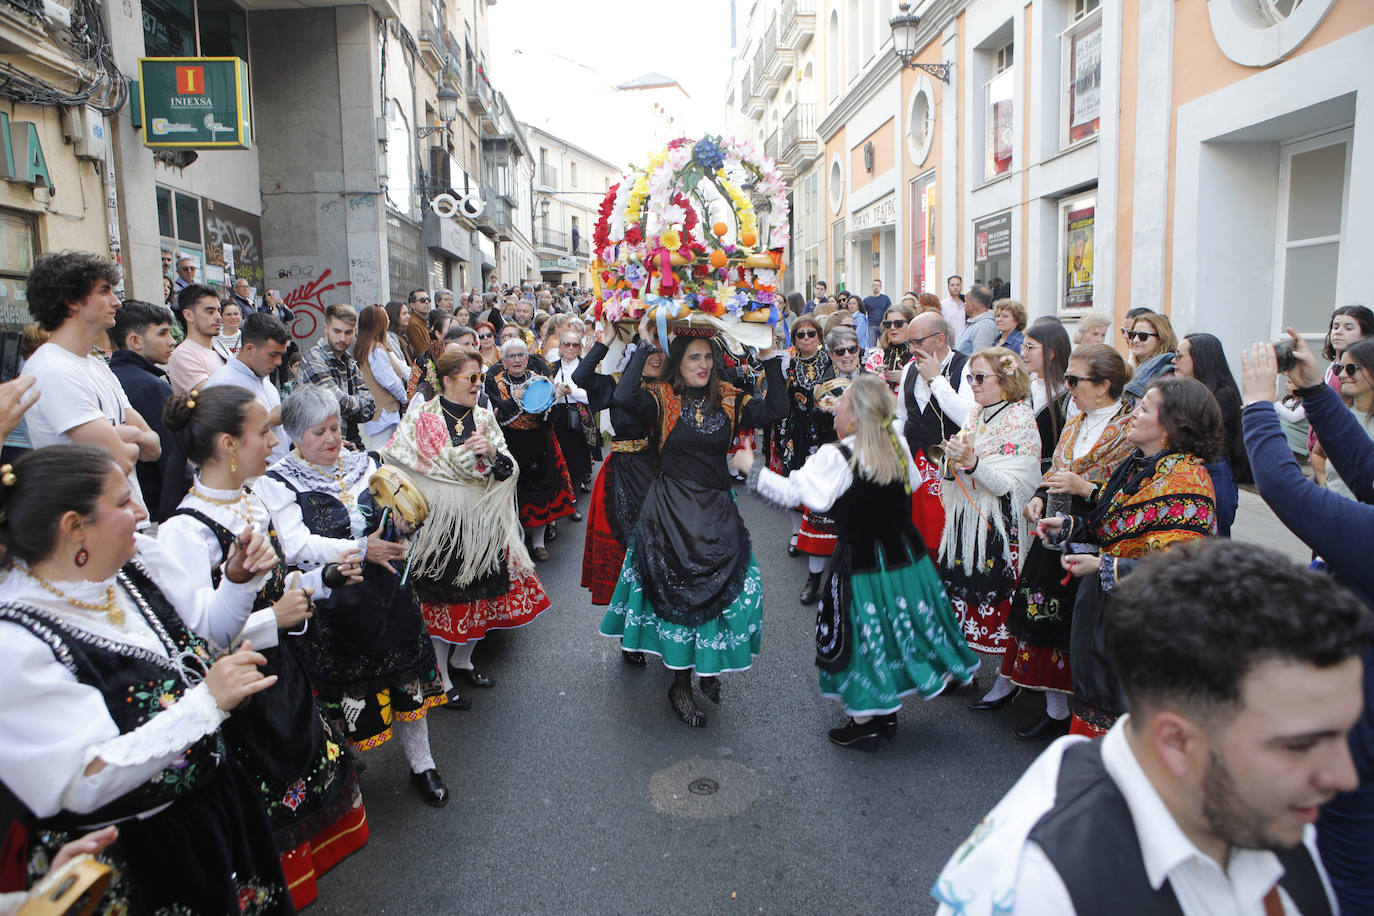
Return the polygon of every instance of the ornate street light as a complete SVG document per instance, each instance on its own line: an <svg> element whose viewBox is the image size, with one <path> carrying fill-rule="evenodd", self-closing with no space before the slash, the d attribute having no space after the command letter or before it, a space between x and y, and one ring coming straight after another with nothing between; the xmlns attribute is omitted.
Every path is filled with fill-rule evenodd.
<svg viewBox="0 0 1374 916"><path fill-rule="evenodd" d="M915 61L914 58L920 49L917 44L918 36L918 29L921 19L920 15L910 11L911 3L902 1L899 5L899 14L890 20L894 50L900 61L903 69L912 68L921 70L948 84L951 63L930 64Z"/></svg>
<svg viewBox="0 0 1374 916"><path fill-rule="evenodd" d="M417 128L416 134L420 139L438 131L446 131L451 124L456 118L460 97L451 84L445 83L436 94L437 114L441 123L437 125Z"/></svg>

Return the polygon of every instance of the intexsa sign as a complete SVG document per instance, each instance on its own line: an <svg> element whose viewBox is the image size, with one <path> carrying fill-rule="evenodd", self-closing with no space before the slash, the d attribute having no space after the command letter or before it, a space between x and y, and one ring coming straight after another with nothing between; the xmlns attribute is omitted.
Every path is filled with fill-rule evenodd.
<svg viewBox="0 0 1374 916"><path fill-rule="evenodd" d="M25 121L11 121L8 114L0 111L0 177L7 181L51 188L52 184L36 124Z"/></svg>
<svg viewBox="0 0 1374 916"><path fill-rule="evenodd" d="M248 149L251 145L251 131L247 64L238 58L141 58L139 62L138 103L146 146L153 148L190 149L225 148Z"/></svg>

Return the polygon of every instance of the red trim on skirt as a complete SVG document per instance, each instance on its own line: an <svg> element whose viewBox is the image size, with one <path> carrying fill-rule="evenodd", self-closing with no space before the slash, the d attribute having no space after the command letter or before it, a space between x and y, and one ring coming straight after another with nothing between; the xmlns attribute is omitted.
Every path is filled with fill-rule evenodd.
<svg viewBox="0 0 1374 916"><path fill-rule="evenodd" d="M551 436L558 472L562 485L551 500L546 503L539 504L520 502L518 507L521 526L526 529L537 528L559 518L573 515L576 511L576 497L568 468L556 436Z"/></svg>
<svg viewBox="0 0 1374 916"><path fill-rule="evenodd" d="M370 832L363 804L359 799L357 806L309 840L279 857L295 909L300 910L318 898L317 878L367 843Z"/></svg>
<svg viewBox="0 0 1374 916"><path fill-rule="evenodd" d="M1102 737L1106 734L1108 730L1093 725L1085 721L1075 714L1071 716L1071 724L1069 734L1074 735L1079 735L1094 739Z"/></svg>
<svg viewBox="0 0 1374 916"><path fill-rule="evenodd" d="M756 435L754 429L741 429L731 442L727 455L732 455L744 448L752 450L756 450Z"/></svg>
<svg viewBox="0 0 1374 916"><path fill-rule="evenodd" d="M1013 637L1004 656L1000 674L1009 678L1017 685L1035 689L1073 693L1073 685L1068 653L1054 648L1027 644Z"/></svg>
<svg viewBox="0 0 1374 916"><path fill-rule="evenodd" d="M837 528L834 522L825 517L814 514L808 509L803 508L803 518L800 531L797 537L797 547L801 552L814 556L833 556L837 540ZM817 521L822 518L826 521Z"/></svg>
<svg viewBox="0 0 1374 916"><path fill-rule="evenodd" d="M613 452L606 460L596 478L587 514L581 581L582 587L590 589L592 605L608 605L623 566L626 550L612 535L606 510L606 477L615 457Z"/></svg>
<svg viewBox="0 0 1374 916"><path fill-rule="evenodd" d="M421 603L422 615L432 636L455 644L483 638L488 630L516 628L528 624L550 606L550 601L536 573L531 570L512 580L510 589L498 597L461 604Z"/></svg>

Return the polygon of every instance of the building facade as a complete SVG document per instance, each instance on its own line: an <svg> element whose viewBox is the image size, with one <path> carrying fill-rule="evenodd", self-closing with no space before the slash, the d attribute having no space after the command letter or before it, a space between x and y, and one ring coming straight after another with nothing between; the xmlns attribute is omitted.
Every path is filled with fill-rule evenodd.
<svg viewBox="0 0 1374 916"><path fill-rule="evenodd" d="M622 173L622 169L542 129L526 124L525 129L534 155L535 237L541 279L553 283L569 283L584 287L592 286L591 272L590 239L599 215L598 208L606 192Z"/></svg>
<svg viewBox="0 0 1374 916"><path fill-rule="evenodd" d="M794 225L789 280L807 294L816 278L863 293L878 278L893 297L905 290L945 295L945 279L956 274L1026 303L1031 316L1057 315L1069 324L1090 308L1120 317L1137 305L1170 312L1179 331L1206 330L1221 336L1233 354L1254 335L1276 334L1286 324L1318 336L1332 307L1358 300L1371 266L1356 255L1367 231L1347 219L1365 201L1374 178L1374 150L1358 100L1370 77L1355 61L1374 52L1374 6L1351 0L1214 0L1204 5L1168 0L930 0L913 6L920 16L914 58L931 70L901 67L889 22L900 10L887 0L760 0L735 5L741 26L727 99L734 133L759 139L792 181Z"/></svg>

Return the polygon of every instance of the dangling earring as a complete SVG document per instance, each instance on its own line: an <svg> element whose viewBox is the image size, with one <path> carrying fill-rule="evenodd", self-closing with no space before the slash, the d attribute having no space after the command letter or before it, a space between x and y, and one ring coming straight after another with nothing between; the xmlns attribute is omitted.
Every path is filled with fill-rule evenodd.
<svg viewBox="0 0 1374 916"><path fill-rule="evenodd" d="M89 557L87 550L83 547L78 550L78 551L74 559L75 564L79 567L83 567L87 564Z"/></svg>
<svg viewBox="0 0 1374 916"><path fill-rule="evenodd" d="M237 452L236 447L231 445L231 473L237 472Z"/></svg>

